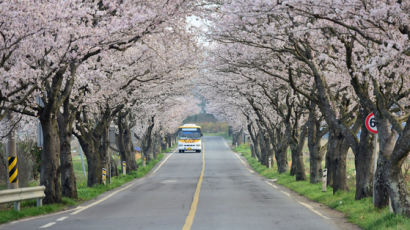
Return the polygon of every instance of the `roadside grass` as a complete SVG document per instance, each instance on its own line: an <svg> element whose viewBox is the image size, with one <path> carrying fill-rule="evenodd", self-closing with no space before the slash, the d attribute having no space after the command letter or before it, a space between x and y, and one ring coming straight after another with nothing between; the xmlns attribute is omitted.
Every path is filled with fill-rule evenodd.
<svg viewBox="0 0 410 230"><path fill-rule="evenodd" d="M29 217L41 215L55 212L59 211L71 206L75 205L76 203L74 200L64 197L62 203L46 205L44 205L41 207L37 208L36 206L36 202L34 201L25 201L21 203L21 211L19 212L14 210L10 210L0 211L0 224L6 223L11 221Z"/></svg>
<svg viewBox="0 0 410 230"><path fill-rule="evenodd" d="M105 192L121 186L123 184L133 180L133 179L142 177L148 173L159 161L163 158L164 154L160 154L157 159L151 161L147 163L146 167L142 167L142 161L136 162L138 163L138 167L137 171L134 171L126 175L119 174L121 175L111 178L111 184L107 180L107 185L97 185L92 187L88 187L84 184L79 185L77 190L78 194L78 201L84 201L92 199Z"/></svg>
<svg viewBox="0 0 410 230"><path fill-rule="evenodd" d="M410 229L410 219L403 216L390 213L389 208L375 209L372 203L372 198L366 198L358 201L354 199L355 193L354 187L353 186L349 192L338 192L333 195L333 191L331 187L328 187L326 192L322 192L321 188L321 184L310 184L309 181L295 181L294 176L290 176L288 173L280 174L277 171L276 165L270 169L265 166L260 164L255 158L251 157L250 148L245 144L232 149L236 152L239 153L246 158L250 166L261 175L270 179L277 179L276 183L282 185L291 189L299 194L304 196L311 200L324 204L345 214L348 220L366 230L405 230Z"/></svg>
<svg viewBox="0 0 410 230"><path fill-rule="evenodd" d="M163 157L165 150L163 153L159 154L157 159L147 162L146 167L142 167L142 160L137 160L138 167L137 171L134 171L126 175L121 175L117 177L111 177L111 183L104 185L96 185L92 187L87 187L87 182L83 175L81 162L77 160L73 160L76 178L77 178L77 185L78 199L74 200L63 196L62 203L44 205L38 208L36 206L36 201L34 200L25 201L21 202L21 210L18 212L13 210L13 204L3 205L0 209L0 224L1 224L27 217L42 215L64 210L77 205L85 201L93 199L105 192L109 191L135 179L145 176Z"/></svg>

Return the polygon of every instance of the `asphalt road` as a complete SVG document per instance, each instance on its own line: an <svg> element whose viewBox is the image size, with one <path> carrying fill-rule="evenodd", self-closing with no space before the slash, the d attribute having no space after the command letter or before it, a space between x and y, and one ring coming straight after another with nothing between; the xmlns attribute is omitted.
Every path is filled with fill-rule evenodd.
<svg viewBox="0 0 410 230"><path fill-rule="evenodd" d="M255 174L237 155L230 151L225 141L219 137L204 137L205 149L204 154L198 153L177 153L169 154L165 159L149 176L134 181L112 192L105 194L97 199L83 204L75 209L55 214L19 221L4 225L0 225L0 229L25 230L29 229L72 230L86 229L91 230L112 229L119 230L152 229L185 229L233 229L237 230L244 229L287 229L291 230L302 229L328 230L339 229L350 229L351 226L344 224L344 219L339 216L324 212L322 209L303 201L281 188Z"/></svg>

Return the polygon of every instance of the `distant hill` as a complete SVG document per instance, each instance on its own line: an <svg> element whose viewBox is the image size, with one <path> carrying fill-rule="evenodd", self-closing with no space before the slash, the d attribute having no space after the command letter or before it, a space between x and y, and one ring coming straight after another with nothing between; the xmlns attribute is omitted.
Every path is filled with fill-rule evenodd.
<svg viewBox="0 0 410 230"><path fill-rule="evenodd" d="M184 124L189 123L194 123L211 122L218 122L216 118L211 114L205 113L201 113L191 116L187 117L183 122Z"/></svg>
<svg viewBox="0 0 410 230"><path fill-rule="evenodd" d="M228 126L225 122L221 122L216 119L212 114L202 113L201 113L189 117L185 119L183 123L186 124L191 124L193 123L201 126L202 130L202 132L207 133L227 133L228 131Z"/></svg>

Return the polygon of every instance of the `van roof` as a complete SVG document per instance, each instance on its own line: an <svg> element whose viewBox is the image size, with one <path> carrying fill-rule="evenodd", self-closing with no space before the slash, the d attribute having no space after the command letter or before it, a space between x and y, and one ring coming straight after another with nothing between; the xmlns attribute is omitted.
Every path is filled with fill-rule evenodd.
<svg viewBox="0 0 410 230"><path fill-rule="evenodd" d="M195 124L185 124L179 127L180 128L201 128L201 127Z"/></svg>

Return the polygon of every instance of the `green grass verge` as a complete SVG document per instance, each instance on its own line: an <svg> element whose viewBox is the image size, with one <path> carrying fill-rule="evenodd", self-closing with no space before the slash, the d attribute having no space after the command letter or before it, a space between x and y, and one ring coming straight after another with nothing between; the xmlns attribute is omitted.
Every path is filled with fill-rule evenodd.
<svg viewBox="0 0 410 230"><path fill-rule="evenodd" d="M287 173L279 174L277 171L276 166L270 169L265 166L260 164L255 158L251 157L250 148L246 145L241 145L234 149L235 152L239 153L246 158L250 166L261 175L270 179L277 179L277 183L291 189L299 194L304 196L311 200L324 204L345 214L349 221L359 226L364 229L371 230L401 230L410 229L410 219L403 216L390 213L388 208L380 209L374 208L371 198L366 198L358 201L354 199L355 193L354 189L352 189L348 192L338 192L333 195L333 191L331 187L328 187L327 192L321 192L321 184L311 184L307 181L295 181L295 178Z"/></svg>
<svg viewBox="0 0 410 230"><path fill-rule="evenodd" d="M79 186L77 190L78 192L78 200L80 201L84 201L92 199L105 192L111 190L120 186L128 182L133 180L133 179L142 177L148 173L159 161L163 158L164 154L160 154L157 159L151 161L147 163L146 167L142 167L141 162L141 161L138 162L139 166L137 171L134 171L126 175L120 175L117 177L112 177L111 179L111 183L106 185L97 185L92 187L88 187L83 185Z"/></svg>
<svg viewBox="0 0 410 230"><path fill-rule="evenodd" d="M64 197L62 203L45 205L41 207L37 208L35 200L25 201L21 202L21 211L19 212L15 211L10 208L12 204L9 205L0 210L0 224L1 224L27 217L36 216L55 212L63 210L71 207L77 205L82 202L93 199L105 192L111 190L120 186L137 178L143 177L145 175L163 158L164 154L162 153L158 155L158 159L153 160L147 163L146 167L142 167L142 161L137 161L139 166L137 171L134 171L126 175L121 175L117 177L111 177L111 183L106 185L98 185L91 187L87 187L85 183L80 183L77 188L78 194L78 199L76 200Z"/></svg>

